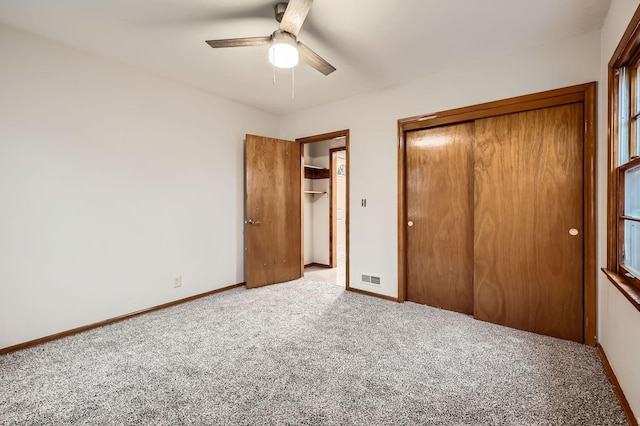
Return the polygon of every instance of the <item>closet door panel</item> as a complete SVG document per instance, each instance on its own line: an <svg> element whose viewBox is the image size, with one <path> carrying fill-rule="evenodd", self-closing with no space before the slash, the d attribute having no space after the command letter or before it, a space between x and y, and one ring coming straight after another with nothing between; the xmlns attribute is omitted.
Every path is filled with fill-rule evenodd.
<svg viewBox="0 0 640 426"><path fill-rule="evenodd" d="M581 342L583 337L583 181L582 104L570 104L478 120L475 124L474 173L474 316L479 319L520 329Z"/></svg>
<svg viewBox="0 0 640 426"><path fill-rule="evenodd" d="M474 126L472 122L415 131L407 134L406 148L407 216L407 300L468 314L473 313L473 253L473 190L472 179L473 175L472 148Z"/></svg>

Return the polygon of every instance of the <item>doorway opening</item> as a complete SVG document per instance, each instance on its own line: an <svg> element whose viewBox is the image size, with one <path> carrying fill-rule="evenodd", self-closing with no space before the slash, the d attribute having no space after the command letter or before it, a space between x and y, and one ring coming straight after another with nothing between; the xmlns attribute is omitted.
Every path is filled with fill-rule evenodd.
<svg viewBox="0 0 640 426"><path fill-rule="evenodd" d="M303 165L302 178L302 266L304 270L304 276L313 280L327 282L349 290L348 279L348 186L348 152L349 134L347 130L309 137L296 140L301 144L301 160Z"/></svg>

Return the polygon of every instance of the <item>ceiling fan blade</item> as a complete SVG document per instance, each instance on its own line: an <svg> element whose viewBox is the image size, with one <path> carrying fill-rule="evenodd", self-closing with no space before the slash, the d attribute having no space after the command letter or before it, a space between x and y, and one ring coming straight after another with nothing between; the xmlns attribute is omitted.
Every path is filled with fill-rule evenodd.
<svg viewBox="0 0 640 426"><path fill-rule="evenodd" d="M334 67L321 57L305 45L298 41L297 44L300 55L303 61L312 67L319 71L325 75L328 75L337 69Z"/></svg>
<svg viewBox="0 0 640 426"><path fill-rule="evenodd" d="M205 41L213 48L234 47L259 46L266 45L271 43L271 36L266 36L262 37L255 37L239 38L231 39L209 40Z"/></svg>
<svg viewBox="0 0 640 426"><path fill-rule="evenodd" d="M309 11L313 0L290 0L286 8L284 15L280 24L280 29L297 36Z"/></svg>

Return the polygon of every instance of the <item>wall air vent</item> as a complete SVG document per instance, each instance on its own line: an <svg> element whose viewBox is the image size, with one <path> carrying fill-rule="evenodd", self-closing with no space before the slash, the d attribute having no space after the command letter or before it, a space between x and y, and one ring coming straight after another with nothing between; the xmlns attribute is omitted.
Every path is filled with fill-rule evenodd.
<svg viewBox="0 0 640 426"><path fill-rule="evenodd" d="M381 277L368 274L361 273L361 282L366 284L375 285L380 285L381 283Z"/></svg>

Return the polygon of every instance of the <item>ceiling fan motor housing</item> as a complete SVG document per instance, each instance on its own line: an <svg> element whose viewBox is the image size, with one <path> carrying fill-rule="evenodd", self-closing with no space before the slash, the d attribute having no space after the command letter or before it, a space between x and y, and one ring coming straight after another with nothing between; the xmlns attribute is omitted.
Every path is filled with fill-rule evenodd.
<svg viewBox="0 0 640 426"><path fill-rule="evenodd" d="M272 35L272 45L269 50L269 59L270 63L279 68L289 69L298 64L299 54L295 36L283 30L276 30Z"/></svg>

